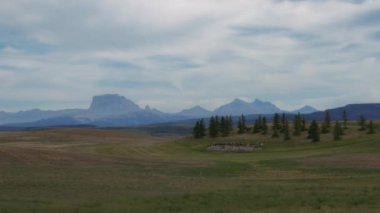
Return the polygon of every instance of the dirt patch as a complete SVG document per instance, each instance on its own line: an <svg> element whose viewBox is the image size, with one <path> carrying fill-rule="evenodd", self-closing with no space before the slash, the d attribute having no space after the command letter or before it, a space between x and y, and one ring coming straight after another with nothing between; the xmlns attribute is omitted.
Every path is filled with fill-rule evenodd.
<svg viewBox="0 0 380 213"><path fill-rule="evenodd" d="M380 155L376 154L351 154L349 155L340 155L336 156L322 157L310 158L301 160L302 164L311 166L330 167L353 168L380 168Z"/></svg>

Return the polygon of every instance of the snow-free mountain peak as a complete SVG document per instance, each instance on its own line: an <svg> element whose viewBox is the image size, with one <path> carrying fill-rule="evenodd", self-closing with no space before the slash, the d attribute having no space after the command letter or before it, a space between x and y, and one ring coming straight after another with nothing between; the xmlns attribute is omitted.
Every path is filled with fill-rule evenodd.
<svg viewBox="0 0 380 213"><path fill-rule="evenodd" d="M93 97L91 105L89 109L89 111L100 114L126 114L134 112L141 111L142 109L136 104L130 100L120 95L114 94L104 94L106 95L101 95L95 96Z"/></svg>
<svg viewBox="0 0 380 213"><path fill-rule="evenodd" d="M231 102L218 108L214 111L214 114L223 115L236 115L247 114L245 115L254 114L270 114L282 111L270 102L264 102L258 99L256 99L251 103L249 103L240 99L236 99Z"/></svg>
<svg viewBox="0 0 380 213"><path fill-rule="evenodd" d="M296 113L307 114L317 112L318 110L311 106L307 105L303 106L302 108L292 111L292 113Z"/></svg>
<svg viewBox="0 0 380 213"><path fill-rule="evenodd" d="M209 111L202 107L198 105L188 109L183 110L180 112L176 114L178 115L188 117L199 118L203 117L207 117L211 116L212 112Z"/></svg>

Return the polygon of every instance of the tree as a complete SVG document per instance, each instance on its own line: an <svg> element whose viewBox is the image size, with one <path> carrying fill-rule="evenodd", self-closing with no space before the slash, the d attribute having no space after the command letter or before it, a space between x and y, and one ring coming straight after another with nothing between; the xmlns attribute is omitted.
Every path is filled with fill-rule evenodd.
<svg viewBox="0 0 380 213"><path fill-rule="evenodd" d="M302 132L307 131L306 122L305 116L303 114L302 116L302 126L301 131L304 131Z"/></svg>
<svg viewBox="0 0 380 213"><path fill-rule="evenodd" d="M290 140L290 137L289 124L288 120L285 120L285 124L283 129L284 129L283 133L284 131L284 141Z"/></svg>
<svg viewBox="0 0 380 213"><path fill-rule="evenodd" d="M362 131L366 130L366 120L364 116L362 115L361 114L358 122L360 127L359 130Z"/></svg>
<svg viewBox="0 0 380 213"><path fill-rule="evenodd" d="M246 116L242 115L239 117L238 126L238 133L241 134L245 133L246 129L245 117Z"/></svg>
<svg viewBox="0 0 380 213"><path fill-rule="evenodd" d="M259 132L260 130L259 131L258 121L256 118L254 124L253 128L253 132L254 134Z"/></svg>
<svg viewBox="0 0 380 213"><path fill-rule="evenodd" d="M193 137L196 138L200 138L199 129L199 122L198 120L193 128Z"/></svg>
<svg viewBox="0 0 380 213"><path fill-rule="evenodd" d="M228 118L228 122L229 132L231 133L233 130L233 120L231 115L229 115Z"/></svg>
<svg viewBox="0 0 380 213"><path fill-rule="evenodd" d="M209 136L213 138L218 136L219 130L218 118L213 116L210 118L209 125L209 129L208 127L209 131L207 132L209 132Z"/></svg>
<svg viewBox="0 0 380 213"><path fill-rule="evenodd" d="M220 132L223 137L225 137L229 135L229 129L228 118L223 116L222 115L220 122Z"/></svg>
<svg viewBox="0 0 380 213"><path fill-rule="evenodd" d="M368 128L368 134L374 134L375 133L375 129L372 119L369 123Z"/></svg>
<svg viewBox="0 0 380 213"><path fill-rule="evenodd" d="M323 134L328 133L330 132L331 122L331 118L329 110L326 110L325 113L325 119L323 124L322 125L322 132Z"/></svg>
<svg viewBox="0 0 380 213"><path fill-rule="evenodd" d="M281 129L280 116L278 113L275 113L273 117L273 129L279 130Z"/></svg>
<svg viewBox="0 0 380 213"><path fill-rule="evenodd" d="M343 134L341 125L338 120L337 122L336 120L333 133L334 139L335 140L340 140L341 138L342 132Z"/></svg>
<svg viewBox="0 0 380 213"><path fill-rule="evenodd" d="M274 138L278 138L279 136L279 131L275 128L273 128L273 132L272 137Z"/></svg>
<svg viewBox="0 0 380 213"><path fill-rule="evenodd" d="M313 142L317 142L320 141L320 130L318 124L315 120L313 120L309 128L308 133L308 137L310 140L311 138Z"/></svg>
<svg viewBox="0 0 380 213"><path fill-rule="evenodd" d="M262 120L262 134L265 135L267 134L268 130L267 122L266 117L263 117Z"/></svg>
<svg viewBox="0 0 380 213"><path fill-rule="evenodd" d="M284 130L286 119L287 121L285 113L282 113L281 120L281 132L285 131Z"/></svg>
<svg viewBox="0 0 380 213"><path fill-rule="evenodd" d="M302 128L302 118L299 112L297 115L295 115L293 122L294 122L293 127L294 125L294 136L299 136L301 134Z"/></svg>
<svg viewBox="0 0 380 213"><path fill-rule="evenodd" d="M197 121L193 129L193 134L194 138L203 138L206 134L206 130L203 119L202 119L198 121Z"/></svg>
<svg viewBox="0 0 380 213"><path fill-rule="evenodd" d="M348 129L347 125L348 121L348 114L346 110L344 110L343 113L342 117L343 119L343 127L344 129Z"/></svg>

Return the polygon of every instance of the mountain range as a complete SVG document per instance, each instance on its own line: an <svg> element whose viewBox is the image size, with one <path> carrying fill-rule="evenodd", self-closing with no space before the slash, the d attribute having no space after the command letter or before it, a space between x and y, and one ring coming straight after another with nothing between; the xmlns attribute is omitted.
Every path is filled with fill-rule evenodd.
<svg viewBox="0 0 380 213"><path fill-rule="evenodd" d="M242 114L251 115L281 113L293 114L298 113L307 114L311 118L318 118L323 116L323 112L319 112L314 108L310 106L305 106L299 109L292 111L288 111L282 110L270 102L262 101L257 99L252 102L247 102L240 99L236 99L231 102L221 106L212 111L210 111L200 106L195 106L189 109L183 110L177 113L165 113L156 109L148 107L142 108L130 100L122 96L115 94L107 94L103 95L94 96L88 109L67 109L54 111L52 110L42 110L36 109L14 113L6 112L0 112L0 125L6 126L23 127L65 126L68 125L91 125L104 127L127 126L133 126L160 123L167 123L200 118L206 118L215 115L230 115L237 116ZM345 106L352 110L352 118L358 114L363 114L363 105L351 105ZM370 115L377 117L380 108L379 104L373 104L371 110L376 111ZM344 107L331 111L333 118L336 114L341 116L341 111L346 108Z"/></svg>

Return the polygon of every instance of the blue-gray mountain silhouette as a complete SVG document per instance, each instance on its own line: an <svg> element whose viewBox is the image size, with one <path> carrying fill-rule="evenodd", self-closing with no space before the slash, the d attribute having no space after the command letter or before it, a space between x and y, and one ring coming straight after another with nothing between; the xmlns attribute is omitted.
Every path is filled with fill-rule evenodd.
<svg viewBox="0 0 380 213"><path fill-rule="evenodd" d="M269 116L274 113L279 112L285 112L271 103L258 100L257 99L251 103L238 99L231 102L218 108L214 111L209 111L199 106L194 107L177 113L165 113L149 107L142 108L130 100L122 96L115 94L107 94L93 97L91 105L88 109L69 109L53 111L54 110L43 110L35 109L13 113L5 112L0 112L0 124L4 126L29 127L59 126L82 125L93 125L106 127L119 126L129 126L162 123L169 123L198 118L207 118L213 115L238 115L242 114L249 115L265 114ZM368 119L380 119L380 104L352 104L347 106L329 110L333 119L341 119L343 110L346 109L350 119L357 119L359 115L363 114ZM306 115L307 119L323 119L325 112L314 112ZM314 108L307 106L289 113L288 114L299 112L302 113L313 112Z"/></svg>

